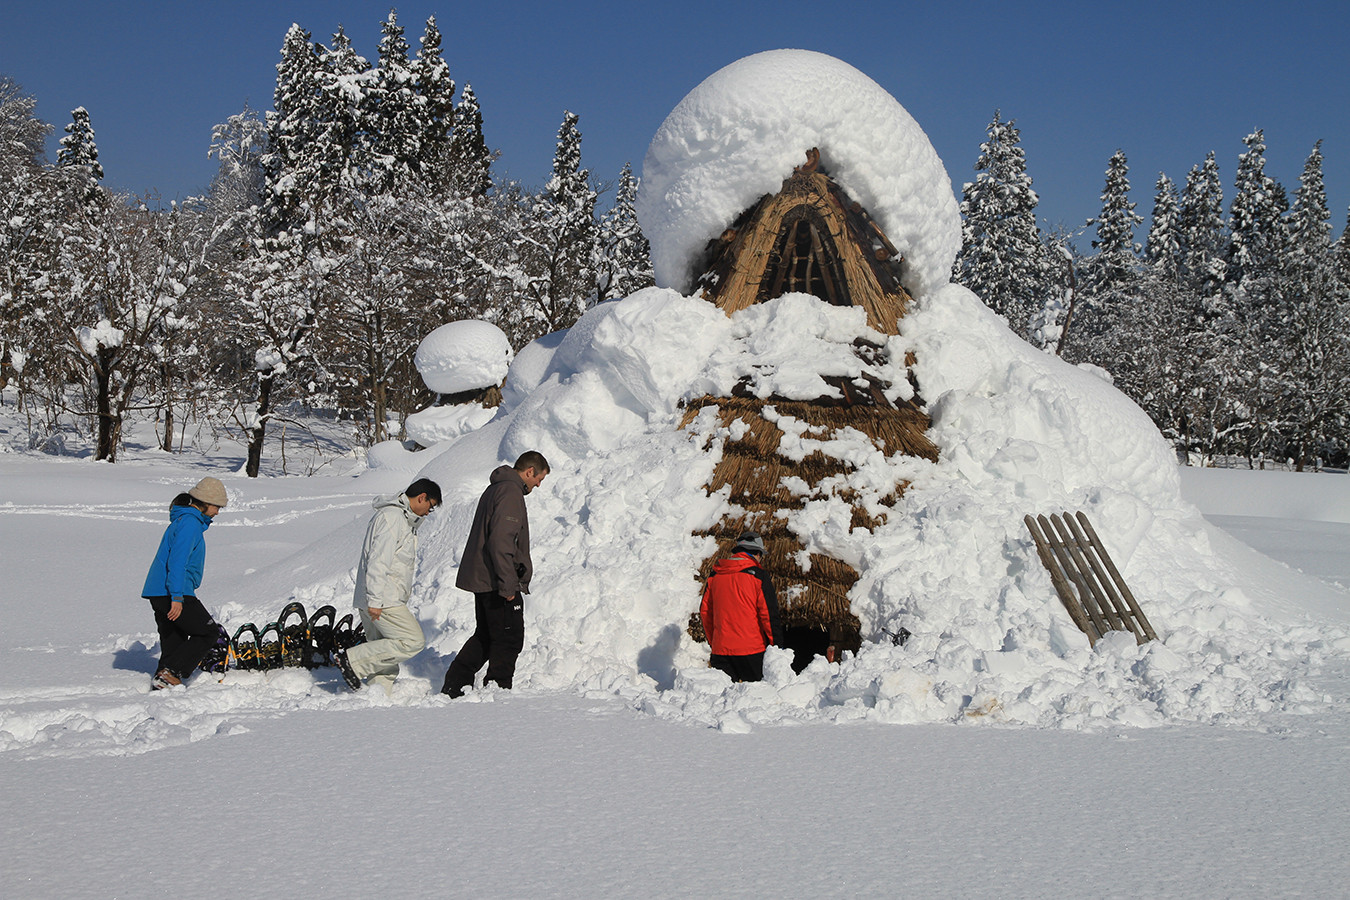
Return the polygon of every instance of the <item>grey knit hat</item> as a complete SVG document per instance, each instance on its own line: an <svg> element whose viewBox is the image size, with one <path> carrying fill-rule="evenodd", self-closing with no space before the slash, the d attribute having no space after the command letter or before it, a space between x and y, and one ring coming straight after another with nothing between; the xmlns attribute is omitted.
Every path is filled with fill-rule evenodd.
<svg viewBox="0 0 1350 900"><path fill-rule="evenodd" d="M735 546L732 552L746 551L750 551L761 557L766 554L766 547L762 538L757 532L745 532L739 537Z"/></svg>
<svg viewBox="0 0 1350 900"><path fill-rule="evenodd" d="M223 508L228 504L228 497L223 483L215 477L207 476L202 479L188 492L190 496L204 504L217 506Z"/></svg>

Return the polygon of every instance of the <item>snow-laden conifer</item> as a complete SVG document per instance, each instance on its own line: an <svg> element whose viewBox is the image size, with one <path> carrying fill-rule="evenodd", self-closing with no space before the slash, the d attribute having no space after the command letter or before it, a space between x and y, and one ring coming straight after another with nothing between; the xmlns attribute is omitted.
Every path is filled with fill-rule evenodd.
<svg viewBox="0 0 1350 900"><path fill-rule="evenodd" d="M597 300L603 300L627 296L654 283L649 245L639 226L635 206L639 180L633 175L631 164L625 163L617 183L614 204L599 223L595 268L597 279Z"/></svg>
<svg viewBox="0 0 1350 900"><path fill-rule="evenodd" d="M1034 214L1039 200L1026 169L1025 158L1015 120L1001 121L1001 112L996 110L975 166L977 179L964 185L962 195L962 247L954 266L953 280L970 289L992 309L1004 317L1017 334L1027 336L1031 316L1042 307L1050 285L1055 280L1051 274L1053 266L1042 243Z"/></svg>

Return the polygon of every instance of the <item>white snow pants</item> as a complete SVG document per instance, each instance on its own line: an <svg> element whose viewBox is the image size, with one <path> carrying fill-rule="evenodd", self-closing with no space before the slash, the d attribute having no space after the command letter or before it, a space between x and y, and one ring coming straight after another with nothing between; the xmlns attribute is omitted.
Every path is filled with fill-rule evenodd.
<svg viewBox="0 0 1350 900"><path fill-rule="evenodd" d="M425 638L417 619L406 606L384 607L378 620L372 619L366 609L359 610L367 638L366 642L351 647L348 651L348 660L355 674L364 681L380 686L388 693L392 693L394 681L399 672L399 663L419 653L425 646Z"/></svg>

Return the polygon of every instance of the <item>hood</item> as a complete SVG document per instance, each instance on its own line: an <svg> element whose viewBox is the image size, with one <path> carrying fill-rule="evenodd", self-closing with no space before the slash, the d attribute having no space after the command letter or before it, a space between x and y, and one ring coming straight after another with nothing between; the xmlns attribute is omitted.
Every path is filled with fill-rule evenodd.
<svg viewBox="0 0 1350 900"><path fill-rule="evenodd" d="M402 493L393 495L378 497L372 501L372 506L377 512L393 508L401 510L405 518L415 531L422 519L411 510L407 496Z"/></svg>
<svg viewBox="0 0 1350 900"><path fill-rule="evenodd" d="M714 566L714 573L719 574L726 574L740 572L759 564L750 554L742 552L717 561Z"/></svg>
<svg viewBox="0 0 1350 900"><path fill-rule="evenodd" d="M170 508L170 519L171 523L175 523L185 516L189 516L194 517L202 523L203 529L210 527L212 519L204 513L195 507L190 505L176 506Z"/></svg>
<svg viewBox="0 0 1350 900"><path fill-rule="evenodd" d="M517 485L524 491L525 485L519 474L512 465L501 465L490 474L490 484L494 484L505 481L511 482Z"/></svg>

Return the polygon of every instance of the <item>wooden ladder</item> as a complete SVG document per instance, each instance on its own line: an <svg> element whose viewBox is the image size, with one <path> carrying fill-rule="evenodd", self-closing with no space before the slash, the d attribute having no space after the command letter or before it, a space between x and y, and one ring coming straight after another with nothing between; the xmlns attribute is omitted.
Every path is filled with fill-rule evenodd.
<svg viewBox="0 0 1350 900"><path fill-rule="evenodd" d="M1024 516L1024 520L1059 596L1071 618L1093 645L1108 631L1119 630L1133 633L1138 644L1158 638L1085 514L1080 511L1073 515L1066 511L1061 515Z"/></svg>

